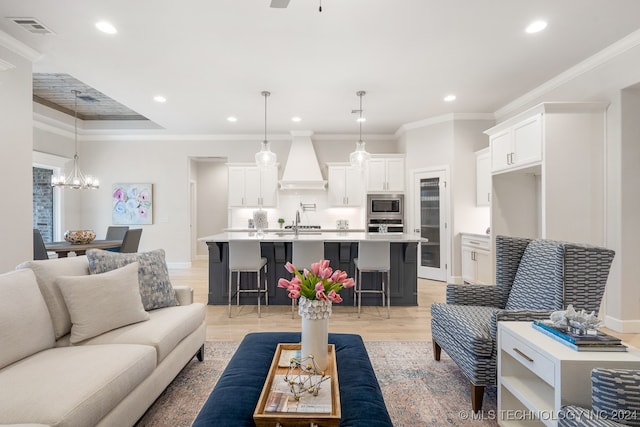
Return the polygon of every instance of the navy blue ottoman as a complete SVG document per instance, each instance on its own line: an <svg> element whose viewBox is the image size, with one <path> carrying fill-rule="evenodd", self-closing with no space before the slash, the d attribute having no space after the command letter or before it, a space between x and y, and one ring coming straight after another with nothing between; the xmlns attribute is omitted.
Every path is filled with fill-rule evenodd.
<svg viewBox="0 0 640 427"><path fill-rule="evenodd" d="M288 332L275 332L273 333L252 333L245 336L194 422L192 426L197 427L211 426L222 427L231 427L254 426L253 414L271 364L278 343L300 343L300 333ZM330 334L328 342L335 345L337 362L342 416L340 426L386 427L392 425L383 397L361 337L354 334Z"/></svg>

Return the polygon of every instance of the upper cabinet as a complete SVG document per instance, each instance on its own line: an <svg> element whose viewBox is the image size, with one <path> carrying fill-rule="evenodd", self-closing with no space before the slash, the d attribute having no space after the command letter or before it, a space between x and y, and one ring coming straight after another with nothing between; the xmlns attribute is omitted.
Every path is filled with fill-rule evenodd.
<svg viewBox="0 0 640 427"><path fill-rule="evenodd" d="M228 205L231 207L277 207L277 168L263 169L254 166L228 165Z"/></svg>
<svg viewBox="0 0 640 427"><path fill-rule="evenodd" d="M404 158L402 154L398 156L373 157L368 161L367 186L367 192L395 192L404 193Z"/></svg>
<svg viewBox="0 0 640 427"><path fill-rule="evenodd" d="M542 159L542 114L536 114L516 123L494 134L490 134L491 158L491 169L493 173L505 171L513 170L538 164Z"/></svg>
<svg viewBox="0 0 640 427"><path fill-rule="evenodd" d="M362 171L355 168L348 164L328 164L328 200L330 206L361 206L364 198L364 181Z"/></svg>
<svg viewBox="0 0 640 427"><path fill-rule="evenodd" d="M491 196L491 155L489 146L486 148L475 153L476 155L476 202L477 206L482 207L490 206Z"/></svg>
<svg viewBox="0 0 640 427"><path fill-rule="evenodd" d="M484 132L490 136L492 161L491 234L535 238L542 238L600 245L604 244L605 217L603 208L605 201L605 179L603 155L605 151L605 112L608 104L593 102L558 102L541 104L501 123Z"/></svg>

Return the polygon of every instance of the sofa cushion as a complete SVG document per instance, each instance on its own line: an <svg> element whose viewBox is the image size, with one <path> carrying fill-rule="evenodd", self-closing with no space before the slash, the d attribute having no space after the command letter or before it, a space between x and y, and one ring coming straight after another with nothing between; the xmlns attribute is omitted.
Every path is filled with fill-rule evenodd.
<svg viewBox="0 0 640 427"><path fill-rule="evenodd" d="M83 346L48 349L0 370L0 384L11 384L11 387L0 387L0 423L38 423L54 426L94 426L152 373L156 365L156 358L154 349L148 346L128 345L106 345L102 346Z"/></svg>
<svg viewBox="0 0 640 427"><path fill-rule="evenodd" d="M444 330L449 331L448 338L457 342L471 353L478 356L491 357L493 351L494 341L491 336L490 328L492 314L499 309L491 307L462 305L458 305L441 303L435 303L431 305L431 315L433 320L437 319L438 324L442 326ZM438 342L444 348L448 348L445 342Z"/></svg>
<svg viewBox="0 0 640 427"><path fill-rule="evenodd" d="M90 274L98 274L113 270L134 262L139 262L138 276L140 291L144 308L148 310L177 305L175 293L170 281L168 270L165 260L165 252L161 249L143 253L115 253L99 249L91 249L86 252L89 263Z"/></svg>
<svg viewBox="0 0 640 427"><path fill-rule="evenodd" d="M142 304L138 284L138 263L133 263L124 267L105 273L86 276L62 276L58 278L57 282L69 311L72 324L70 342L74 344L120 327L150 319Z"/></svg>
<svg viewBox="0 0 640 427"><path fill-rule="evenodd" d="M53 326L43 298L38 287L34 273L30 270L19 270L0 275L0 369L37 352L53 347L55 340Z"/></svg>
<svg viewBox="0 0 640 427"><path fill-rule="evenodd" d="M531 241L527 246L520 262L505 308L509 310L523 309L528 310L555 310L563 308L564 247L562 242L540 239Z"/></svg>
<svg viewBox="0 0 640 427"><path fill-rule="evenodd" d="M76 276L89 274L89 266L86 256L80 256L57 259L34 261L28 261L18 265L18 269L30 268L35 274L38 285L46 303L52 321L56 339L57 339L69 333L71 329L71 323L68 311L62 295L55 281L58 276Z"/></svg>
<svg viewBox="0 0 640 427"><path fill-rule="evenodd" d="M151 311L149 321L129 325L106 333L81 343L85 345L106 344L142 344L152 346L156 349L158 363L162 362L167 355L187 336L197 329L203 322L205 318L205 305L197 303L184 306L168 307Z"/></svg>

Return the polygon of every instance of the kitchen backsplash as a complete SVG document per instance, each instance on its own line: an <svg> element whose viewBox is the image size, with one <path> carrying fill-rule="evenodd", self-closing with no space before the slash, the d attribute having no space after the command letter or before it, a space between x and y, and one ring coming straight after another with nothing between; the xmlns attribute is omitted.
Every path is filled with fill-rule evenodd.
<svg viewBox="0 0 640 427"><path fill-rule="evenodd" d="M300 225L318 225L326 229L337 229L337 220L347 220L351 229L364 229L366 217L365 207L332 207L328 205L327 191L315 191L293 192L280 191L278 197L278 208L262 208L267 212L268 222L268 227L272 229L279 227L278 218L284 218L284 225L291 225L295 218L296 209L300 211ZM253 217L253 213L257 208L229 208L228 228L244 229L248 227L248 220ZM300 203L307 205L316 205L315 210L302 210Z"/></svg>

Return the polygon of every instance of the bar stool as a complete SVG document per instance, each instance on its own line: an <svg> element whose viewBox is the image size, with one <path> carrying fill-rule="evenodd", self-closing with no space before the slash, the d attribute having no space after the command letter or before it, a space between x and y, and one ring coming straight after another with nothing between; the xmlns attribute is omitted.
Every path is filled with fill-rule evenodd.
<svg viewBox="0 0 640 427"><path fill-rule="evenodd" d="M301 273L304 268L310 269L312 263L315 263L324 259L324 241L302 241L294 240L292 247L293 252L292 257L292 263ZM296 300L292 298L292 318L294 318L295 310Z"/></svg>
<svg viewBox="0 0 640 427"><path fill-rule="evenodd" d="M357 299L358 309L358 317L360 317L361 309L362 293L379 293L382 297L382 306L384 306L386 296L386 302L388 318L390 318L390 286L389 282L390 262L390 241L359 241L358 250L358 258L354 258L354 262L356 267L357 277L356 285L354 288L354 307ZM377 272L382 273L382 283L380 289L362 289L362 273L374 273Z"/></svg>
<svg viewBox="0 0 640 427"><path fill-rule="evenodd" d="M233 273L236 272L236 302L239 306L240 293L257 293L258 317L261 317L261 305L260 300L263 292L265 296L265 303L268 307L267 266L267 258L261 257L260 248L260 242L254 241L229 241L229 276L228 291L229 317L231 317L232 279ZM256 274L257 289L241 289L240 284L240 272ZM261 269L264 273L264 288L262 289L260 285L260 273Z"/></svg>

